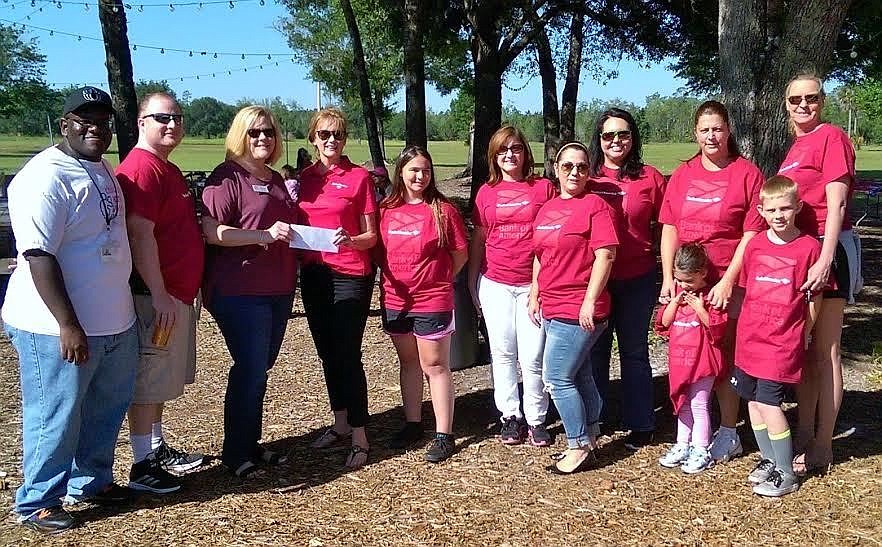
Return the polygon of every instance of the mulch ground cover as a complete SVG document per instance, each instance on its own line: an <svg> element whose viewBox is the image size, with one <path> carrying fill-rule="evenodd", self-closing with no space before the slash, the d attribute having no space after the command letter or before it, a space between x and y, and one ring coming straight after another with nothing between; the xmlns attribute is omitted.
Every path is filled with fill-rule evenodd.
<svg viewBox="0 0 882 547"><path fill-rule="evenodd" d="M396 357L387 336L382 332L375 302L365 335L364 358L369 379L372 449L367 467L350 473L343 468L346 449L310 450L307 445L331 419L321 369L299 304L295 304L280 358L272 371L265 407L264 440L273 448L290 454L290 462L246 483L231 476L215 458L185 477L183 491L163 497L144 495L121 507L74 506L82 525L51 539L17 526L11 516L0 520L0 545L427 545L744 544L843 545L882 545L882 392L868 380L874 370L873 346L882 343L882 228L864 227L864 266L867 285L857 305L848 307L843 341L846 364L846 393L834 447L836 464L827 476L807 478L799 492L774 501L753 495L745 480L757 457L748 425L740 428L747 455L693 477L658 467L657 459L672 441L675 427L667 397L664 341L653 340L658 426L657 444L632 453L623 448L623 432L602 438L599 469L569 477L554 477L545 471L550 455L566 446L560 421L552 422L557 444L550 448L501 445L487 366L455 373L457 454L440 465L424 463L422 445L409 452L385 449L386 439L402 425ZM207 313L200 321L197 383L166 410L166 433L172 446L218 456L222 444L223 401L230 358L216 325ZM15 488L21 483L21 426L17 360L5 336L0 343L0 469L6 473L0 505L11 510ZM117 443L116 481L126 483L132 458L125 426ZM424 425L433 427L429 402L424 405ZM461 192L454 181L446 189Z"/></svg>

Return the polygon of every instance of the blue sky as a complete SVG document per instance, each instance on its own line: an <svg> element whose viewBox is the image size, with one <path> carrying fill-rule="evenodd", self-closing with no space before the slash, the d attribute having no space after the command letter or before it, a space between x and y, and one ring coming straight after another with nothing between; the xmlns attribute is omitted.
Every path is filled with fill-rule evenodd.
<svg viewBox="0 0 882 547"><path fill-rule="evenodd" d="M273 28L274 23L286 15L285 10L271 0L236 1L232 10L227 2L211 4L206 0L201 9L194 5L177 5L172 12L167 5L157 6L159 0L145 0L141 12L137 1L125 0L133 6L127 11L130 43L142 45L132 52L135 79L167 80L179 95L188 89L193 97L210 96L229 102L245 97L256 99L278 96L306 107L315 106L315 84L308 79L308 69L291 62L291 52L282 33ZM107 89L103 44L87 38L102 36L94 0L76 3L71 0L63 0L60 9L50 0L0 0L0 20L8 25L10 21L56 31L51 36L49 31L27 28L27 36L36 38L43 53L47 56L46 80L51 84L89 83ZM583 72L578 100L620 98L639 104L651 93L672 94L685 84L660 64L647 70L629 62L623 62L617 67L620 78L601 84ZM506 78L506 85L521 92L503 88L503 101L522 110L541 111L541 82L537 75L529 81L513 77ZM427 89L428 108L438 111L446 110L452 97L439 95L434 89ZM144 45L187 50L183 53L148 50ZM398 96L398 109L404 109L403 90ZM236 55L213 57L214 52L228 52ZM241 57L241 53L261 53L265 55ZM62 32L83 36L64 36ZM91 5L86 11L83 2Z"/></svg>

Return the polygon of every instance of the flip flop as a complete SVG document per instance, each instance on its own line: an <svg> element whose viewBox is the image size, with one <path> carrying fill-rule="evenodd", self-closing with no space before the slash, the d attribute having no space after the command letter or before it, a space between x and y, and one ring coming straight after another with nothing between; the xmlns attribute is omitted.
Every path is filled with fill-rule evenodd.
<svg viewBox="0 0 882 547"><path fill-rule="evenodd" d="M330 427L325 429L319 437L310 444L310 447L317 449L328 448L341 443L352 436L351 430L346 433L340 433L334 430L333 427Z"/></svg>
<svg viewBox="0 0 882 547"><path fill-rule="evenodd" d="M345 462L345 466L350 469L353 470L359 469L365 466L369 458L370 449L356 445L352 445Z"/></svg>

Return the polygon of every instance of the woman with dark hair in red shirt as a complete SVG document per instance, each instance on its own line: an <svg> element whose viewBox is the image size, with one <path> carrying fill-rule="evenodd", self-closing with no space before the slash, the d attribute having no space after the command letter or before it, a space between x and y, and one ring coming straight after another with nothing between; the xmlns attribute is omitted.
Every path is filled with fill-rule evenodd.
<svg viewBox="0 0 882 547"><path fill-rule="evenodd" d="M592 349L593 370L598 389L605 402L601 420L608 424L606 399L614 331L617 339L621 373L621 406L622 424L629 433L624 442L626 448L636 450L652 441L655 428L654 392L648 345L649 324L656 299L656 257L653 247L653 223L657 221L665 191L665 179L657 169L643 163L640 133L636 122L629 112L613 107L598 117L589 145L591 177L588 190L604 199L616 210L619 246L608 285L612 300L609 326Z"/></svg>
<svg viewBox="0 0 882 547"><path fill-rule="evenodd" d="M666 305L675 295L673 270L675 250L686 243L699 242L706 250L709 257L708 280L712 285L706 296L711 306L728 311L729 322L723 343L725 362L730 369L733 363L735 330L744 291L737 285L746 243L767 225L758 212L759 191L765 179L759 169L741 155L732 132L726 107L717 101L706 101L699 106L694 119L696 140L700 151L676 169L670 177L659 218L663 225L661 241L663 284L659 300ZM741 443L735 428L738 420L739 397L727 382L719 382L716 387L722 422L709 451L715 461L725 461L742 453Z"/></svg>
<svg viewBox="0 0 882 547"><path fill-rule="evenodd" d="M534 269L528 310L533 321L544 326L546 336L543 358L543 380L561 417L567 438L567 448L555 465L548 466L548 470L556 474L570 474L592 468L596 462L594 452L600 432L599 423L602 401L594 381L591 359L591 348L606 328L610 310L610 299L606 287L618 243L613 209L599 197L587 191L589 173L588 150L582 143L573 142L562 146L556 157L555 170L560 182L560 196L547 201L538 212L533 229Z"/></svg>

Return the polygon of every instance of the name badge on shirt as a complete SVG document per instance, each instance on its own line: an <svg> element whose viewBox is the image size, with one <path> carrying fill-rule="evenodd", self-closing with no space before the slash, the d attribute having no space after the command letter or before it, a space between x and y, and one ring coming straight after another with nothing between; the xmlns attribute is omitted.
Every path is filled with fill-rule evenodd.
<svg viewBox="0 0 882 547"><path fill-rule="evenodd" d="M100 256L102 263L111 263L120 262L122 258L121 244L117 241L109 241L100 247L99 250Z"/></svg>
<svg viewBox="0 0 882 547"><path fill-rule="evenodd" d="M269 186L267 185L263 185L253 184L252 187L253 190L258 193L269 193Z"/></svg>

